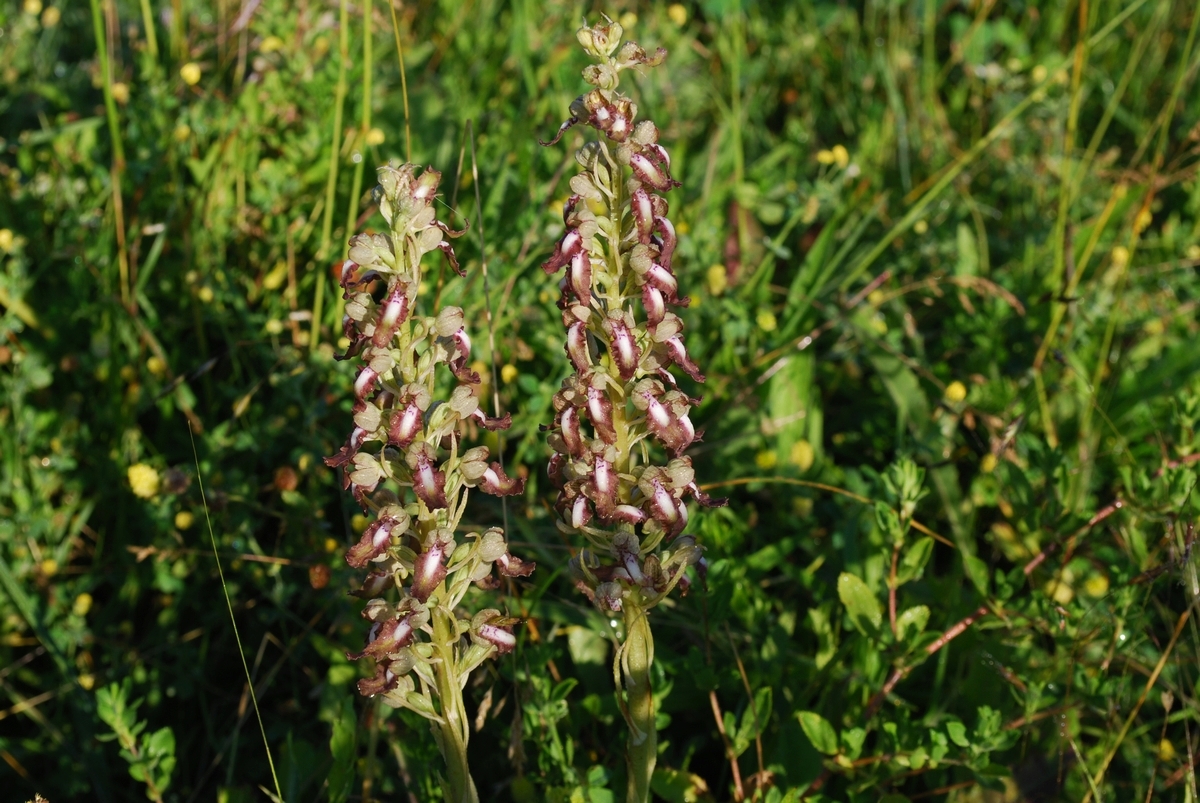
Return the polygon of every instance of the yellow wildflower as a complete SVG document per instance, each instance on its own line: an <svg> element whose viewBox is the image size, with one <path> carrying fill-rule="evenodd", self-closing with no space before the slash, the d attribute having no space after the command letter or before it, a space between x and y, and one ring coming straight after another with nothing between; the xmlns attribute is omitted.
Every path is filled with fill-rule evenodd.
<svg viewBox="0 0 1200 803"><path fill-rule="evenodd" d="M185 531L189 529L193 526L195 518L191 511L181 510L174 515L174 524L175 528L181 531Z"/></svg>
<svg viewBox="0 0 1200 803"><path fill-rule="evenodd" d="M998 462L997 456L989 452L990 453L984 455L980 462L979 468L982 473L989 474L993 472L996 469Z"/></svg>
<svg viewBox="0 0 1200 803"><path fill-rule="evenodd" d="M816 157L819 164L826 165L832 164L836 161L833 150L823 149L818 152Z"/></svg>
<svg viewBox="0 0 1200 803"><path fill-rule="evenodd" d="M85 592L78 595L74 601L72 607L72 613L78 616L85 616L89 611L93 602L93 597L88 593Z"/></svg>
<svg viewBox="0 0 1200 803"><path fill-rule="evenodd" d="M688 15L686 7L680 3L674 3L669 6L667 13L670 20L677 26L683 26L687 21Z"/></svg>
<svg viewBox="0 0 1200 803"><path fill-rule="evenodd" d="M375 146L382 144L385 140L385 134L381 128L373 127L366 134L365 140L368 145Z"/></svg>
<svg viewBox="0 0 1200 803"><path fill-rule="evenodd" d="M500 374L502 382L509 384L516 380L519 374L519 372L516 366L510 363L507 363L501 369Z"/></svg>
<svg viewBox="0 0 1200 803"><path fill-rule="evenodd" d="M12 230L7 228L0 229L0 250L6 253L10 253L12 251L15 240L15 236Z"/></svg>
<svg viewBox="0 0 1200 803"><path fill-rule="evenodd" d="M196 85L201 80L202 72L200 65L194 62L189 62L180 67L180 75L183 81L190 86Z"/></svg>
<svg viewBox="0 0 1200 803"><path fill-rule="evenodd" d="M284 42L279 36L270 35L263 39L259 47L259 51L264 54L268 54L280 50L284 47Z"/></svg>
<svg viewBox="0 0 1200 803"><path fill-rule="evenodd" d="M150 499L158 495L160 484L160 478L156 469L146 463L136 463L128 468L127 475L128 481L134 494L141 498Z"/></svg>
<svg viewBox="0 0 1200 803"><path fill-rule="evenodd" d="M925 234L928 230L928 223L923 219L916 221L913 227L915 233L919 235Z"/></svg>
<svg viewBox="0 0 1200 803"><path fill-rule="evenodd" d="M1109 587L1109 580L1104 574L1098 573L1089 577L1085 583L1084 588L1085 592L1090 596L1094 598L1099 598L1104 596L1108 593Z"/></svg>
<svg viewBox="0 0 1200 803"><path fill-rule="evenodd" d="M57 7L51 6L45 9L42 14L41 21L43 27L49 29L57 26L61 18L61 12Z"/></svg>
<svg viewBox="0 0 1200 803"><path fill-rule="evenodd" d="M774 450L762 450L756 454L755 459L756 464L760 470L768 471L776 467L777 461L777 456Z"/></svg>
<svg viewBox="0 0 1200 803"><path fill-rule="evenodd" d="M756 317L756 322L760 330L764 332L773 332L777 327L777 321L775 316L771 311L763 310L758 313Z"/></svg>
<svg viewBox="0 0 1200 803"><path fill-rule="evenodd" d="M128 85L122 82L117 82L112 85L111 90L114 101L119 104L124 105L128 103L130 98L130 91Z"/></svg>
<svg viewBox="0 0 1200 803"><path fill-rule="evenodd" d="M951 404L956 404L962 402L967 397L967 389L961 381L955 380L946 387L944 393L944 399Z"/></svg>
<svg viewBox="0 0 1200 803"><path fill-rule="evenodd" d="M42 4L41 0L25 0L23 7L23 11L27 14L35 16L41 13L42 9Z"/></svg>
<svg viewBox="0 0 1200 803"><path fill-rule="evenodd" d="M803 472L809 470L814 463L815 455L815 451L811 443L804 439L795 442L790 449L789 456L790 462Z"/></svg>
<svg viewBox="0 0 1200 803"><path fill-rule="evenodd" d="M727 272L725 266L718 264L714 264L707 269L706 274L706 285L711 295L715 296L719 296L724 293L728 285Z"/></svg>
<svg viewBox="0 0 1200 803"><path fill-rule="evenodd" d="M832 153L833 159L839 168L844 169L849 165L850 157L847 149L843 145L839 144L832 147Z"/></svg>

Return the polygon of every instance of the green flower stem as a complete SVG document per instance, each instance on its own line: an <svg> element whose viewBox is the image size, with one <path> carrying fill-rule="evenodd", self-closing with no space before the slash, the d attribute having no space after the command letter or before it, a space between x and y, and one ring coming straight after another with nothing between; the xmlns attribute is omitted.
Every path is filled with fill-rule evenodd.
<svg viewBox="0 0 1200 803"><path fill-rule="evenodd" d="M452 614L440 605L431 612L434 631L435 658L439 659L433 666L441 705L442 723L434 725L435 734L446 765L449 796L446 803L478 803L479 797L468 767L466 721L461 684L457 675L455 657L455 645L458 641L457 628ZM444 584L437 594L444 599L445 591Z"/></svg>
<svg viewBox="0 0 1200 803"><path fill-rule="evenodd" d="M623 608L626 633L625 642L619 654L624 677L627 722L630 729L627 751L628 777L627 803L647 803L651 800L650 784L657 758L657 738L651 680L651 669L654 658L653 637L648 617L648 611L627 601Z"/></svg>

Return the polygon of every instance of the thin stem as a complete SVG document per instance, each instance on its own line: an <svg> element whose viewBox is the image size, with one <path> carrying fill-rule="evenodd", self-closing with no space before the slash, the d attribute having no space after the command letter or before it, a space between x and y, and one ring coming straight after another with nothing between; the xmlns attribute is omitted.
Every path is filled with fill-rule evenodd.
<svg viewBox="0 0 1200 803"><path fill-rule="evenodd" d="M447 768L448 803L478 803L478 795L469 771L467 756L468 732L461 685L457 676L455 659L456 627L452 614L440 605L432 613L435 657L439 659L433 666L441 705L442 723L434 725L436 737ZM445 585L438 592L439 598L445 599Z"/></svg>
<svg viewBox="0 0 1200 803"><path fill-rule="evenodd" d="M339 0L339 63L338 78L335 91L335 103L333 127L321 238L317 257L316 286L312 314L309 348L315 350L319 342L321 317L323 310L324 294L327 278L324 267L330 247L341 144L344 104L347 91L346 76L349 53L349 12L347 0Z"/></svg>
<svg viewBox="0 0 1200 803"><path fill-rule="evenodd" d="M651 679L651 669L654 657L653 638L647 611L636 605L626 602L624 609L626 635L625 642L619 654L624 679L627 723L630 729L627 756L629 778L627 798L628 803L647 803L650 799L650 784L657 758L657 739Z"/></svg>

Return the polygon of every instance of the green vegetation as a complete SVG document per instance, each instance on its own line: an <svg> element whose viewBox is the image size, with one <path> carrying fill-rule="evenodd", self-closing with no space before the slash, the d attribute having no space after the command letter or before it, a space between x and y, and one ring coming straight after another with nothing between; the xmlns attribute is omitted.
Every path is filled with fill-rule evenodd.
<svg viewBox="0 0 1200 803"><path fill-rule="evenodd" d="M508 431L472 433L526 483L518 497L471 496L463 531L503 525L513 552L539 566L495 595L471 591L464 605L519 617L515 650L479 667L464 690L471 769L481 800L624 800L626 723L613 688L612 656L623 622L600 615L571 581L568 562L581 544L557 530L545 432L567 363L557 281L540 270L560 238L581 129L543 149L584 87L575 29L607 12L642 46L670 51L664 66L624 72L622 87L658 126L679 186L668 194L688 350L708 380L679 379L703 439L688 450L701 491L730 498L728 508L692 509L688 530L706 550L707 573L651 611L658 745L652 790L664 800L842 801L1196 800L1200 583L1191 550L1200 507L1200 323L1200 8L1184 2L1092 0L1060 4L956 2L588 4L477 1L429 3L238 3L231 0L25 0L0 8L0 786L51 800L441 799L443 764L425 718L357 695L367 624L350 592L363 578L342 559L369 523L323 458L338 452L351 425L353 365L334 360L342 333L341 265L350 235L386 230L370 198L375 166L400 158L442 172L438 219L471 232L454 243L465 281L439 259L426 262L422 300L465 309L481 395L513 416Z"/></svg>

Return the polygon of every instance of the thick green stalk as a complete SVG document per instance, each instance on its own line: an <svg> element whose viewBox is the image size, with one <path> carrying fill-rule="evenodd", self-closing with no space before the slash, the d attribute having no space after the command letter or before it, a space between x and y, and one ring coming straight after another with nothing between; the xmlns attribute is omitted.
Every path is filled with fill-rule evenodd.
<svg viewBox="0 0 1200 803"><path fill-rule="evenodd" d="M628 777L627 803L647 803L651 800L650 784L657 758L657 738L651 680L651 669L654 657L653 637L647 611L627 601L624 606L626 637L620 656L624 678L627 723L630 729L627 751Z"/></svg>
<svg viewBox="0 0 1200 803"><path fill-rule="evenodd" d="M435 726L435 734L446 765L449 796L446 803L478 803L478 794L469 770L467 755L467 735L464 703L455 665L455 645L457 638L453 615L448 613L439 605L432 613L436 654L440 661L434 665L443 722ZM444 597L444 585L438 595Z"/></svg>

